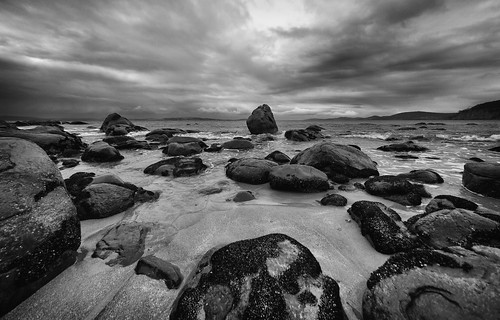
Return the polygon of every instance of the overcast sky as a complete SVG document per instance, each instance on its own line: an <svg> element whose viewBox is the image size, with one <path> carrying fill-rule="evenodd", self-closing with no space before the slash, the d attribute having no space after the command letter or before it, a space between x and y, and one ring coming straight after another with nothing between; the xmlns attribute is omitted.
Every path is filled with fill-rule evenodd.
<svg viewBox="0 0 500 320"><path fill-rule="evenodd" d="M101 118L114 111L130 118L196 117L245 118L258 105L268 103L279 119L383 115L415 110L442 112L454 112L475 104L500 99L500 0L346 0L221 1L161 0L153 1L77 0L41 1L1 0L0 5L0 116L13 115L53 118Z"/></svg>

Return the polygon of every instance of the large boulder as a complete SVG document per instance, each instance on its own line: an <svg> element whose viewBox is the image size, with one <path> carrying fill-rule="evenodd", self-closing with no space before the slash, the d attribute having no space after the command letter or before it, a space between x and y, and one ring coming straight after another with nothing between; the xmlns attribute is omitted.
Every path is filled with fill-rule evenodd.
<svg viewBox="0 0 500 320"><path fill-rule="evenodd" d="M277 166L276 163L268 160L260 159L249 158L245 159L240 159L230 163L226 167L226 176L233 180L240 182L252 184L263 184L269 182L269 173L272 168Z"/></svg>
<svg viewBox="0 0 500 320"><path fill-rule="evenodd" d="M312 166L326 173L329 178L344 184L350 178L366 178L372 176L379 176L375 162L370 159L367 155L358 149L352 146L330 143L332 142L322 142L304 150L291 159L291 164L302 164Z"/></svg>
<svg viewBox="0 0 500 320"><path fill-rule="evenodd" d="M339 287L335 280L322 274L321 267L310 251L296 240L283 234L269 234L262 237L234 242L219 249L207 252L191 275L174 303L170 317L171 320L220 319L316 319L327 320L346 319L339 294Z"/></svg>
<svg viewBox="0 0 500 320"><path fill-rule="evenodd" d="M155 163L150 165L144 169L144 173L147 174L165 176L171 176L176 177L197 175L204 171L207 167L202 161L202 159L195 157L186 158L182 157L173 157Z"/></svg>
<svg viewBox="0 0 500 320"><path fill-rule="evenodd" d="M277 166L270 169L269 178L270 187L273 189L288 191L303 192L318 192L328 190L330 186L329 184L327 175L323 172L311 166L294 164L284 164L286 165Z"/></svg>
<svg viewBox="0 0 500 320"><path fill-rule="evenodd" d="M197 142L191 142L187 143L169 143L167 147L163 149L163 153L168 155L169 156L188 156L201 153L203 150L199 143Z"/></svg>
<svg viewBox="0 0 500 320"><path fill-rule="evenodd" d="M428 169L421 169L419 170L413 170L408 173L404 173L396 176L401 177L414 181L429 184L439 184L444 182L443 178L436 172L432 170Z"/></svg>
<svg viewBox="0 0 500 320"><path fill-rule="evenodd" d="M230 141L228 141L223 143L222 146L225 149L233 149L244 150L253 149L254 147L253 143L250 141L242 139L234 139Z"/></svg>
<svg viewBox="0 0 500 320"><path fill-rule="evenodd" d="M274 134L278 132L278 128L273 115L271 108L267 104L263 104L255 109L252 113L247 119L246 122L248 128L251 134L256 134L269 133Z"/></svg>
<svg viewBox="0 0 500 320"><path fill-rule="evenodd" d="M75 208L67 192L60 172L44 151L34 143L22 139L1 137L0 142L0 229L0 316L4 315L66 268L74 263L80 242L80 223L77 217Z"/></svg>
<svg viewBox="0 0 500 320"><path fill-rule="evenodd" d="M482 163L469 163L465 164L462 179L463 186L472 191L489 197L500 198L500 163L480 162Z"/></svg>
<svg viewBox="0 0 500 320"><path fill-rule="evenodd" d="M416 144L412 141L406 141L408 142L386 145L376 148L379 150L387 152L411 152L409 151L418 152L426 151L429 149L427 148Z"/></svg>
<svg viewBox="0 0 500 320"><path fill-rule="evenodd" d="M413 184L406 179L398 176L386 175L384 176L374 177L367 180L364 185L367 192L373 195L382 197L385 199L393 201L406 206L416 206L422 204L422 198L430 198L431 196L426 190L424 186L419 184Z"/></svg>
<svg viewBox="0 0 500 320"><path fill-rule="evenodd" d="M350 215L359 225L362 233L377 251L386 254L392 254L398 252L407 251L421 245L416 237L410 233L402 221L398 213L379 202L363 201L357 201L347 210Z"/></svg>
<svg viewBox="0 0 500 320"><path fill-rule="evenodd" d="M87 162L113 162L122 160L124 158L117 149L113 147L107 143L102 141L96 141L87 147L81 157L81 160Z"/></svg>
<svg viewBox="0 0 500 320"><path fill-rule="evenodd" d="M150 145L145 141L139 141L134 138L135 137L127 136L111 136L103 139L103 141L107 143L118 150L131 149L145 149L149 150L152 149Z"/></svg>
<svg viewBox="0 0 500 320"><path fill-rule="evenodd" d="M100 130L106 133L106 135L125 135L129 133L129 132L149 130L143 127L134 125L131 121L124 117L123 117L117 113L112 113L107 116L101 125Z"/></svg>
<svg viewBox="0 0 500 320"><path fill-rule="evenodd" d="M437 319L467 320L473 319L490 320L497 319L500 312L500 306L498 299L500 292L500 250L486 247L473 247L471 251L458 247L450 247L446 251L417 249L409 252L394 255L381 267L372 273L367 283L368 288L363 298L363 320Z"/></svg>
<svg viewBox="0 0 500 320"><path fill-rule="evenodd" d="M81 138L73 134L67 132L60 126L41 126L31 129L21 130L11 124L8 124L0 126L0 137L12 137L24 139L33 142L42 148L49 154L60 154L64 152L72 151L72 153L80 153L86 146L86 144L82 142Z"/></svg>

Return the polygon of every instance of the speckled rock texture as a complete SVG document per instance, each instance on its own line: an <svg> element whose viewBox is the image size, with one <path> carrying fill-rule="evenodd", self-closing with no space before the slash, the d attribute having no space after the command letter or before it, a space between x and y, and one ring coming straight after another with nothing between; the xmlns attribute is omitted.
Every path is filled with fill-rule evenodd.
<svg viewBox="0 0 500 320"><path fill-rule="evenodd" d="M19 138L0 138L0 227L0 316L9 311L74 262L80 242L80 223L77 217L75 208L67 192L60 172L44 151L34 143Z"/></svg>
<svg viewBox="0 0 500 320"><path fill-rule="evenodd" d="M417 247L421 245L417 237L411 234L405 226L397 212L387 207L383 204L378 202L364 201L356 201L347 211L353 219L360 226L361 232L368 240L377 251L386 254L391 254L409 250Z"/></svg>
<svg viewBox="0 0 500 320"><path fill-rule="evenodd" d="M82 155L81 160L87 162L113 162L122 160L124 158L117 149L113 147L107 143L102 141L96 141L87 147Z"/></svg>
<svg viewBox="0 0 500 320"><path fill-rule="evenodd" d="M173 157L155 163L150 165L144 169L144 173L148 174L164 176L171 176L176 177L197 175L204 171L207 167L200 158L196 157L191 157L187 158L183 157Z"/></svg>
<svg viewBox="0 0 500 320"><path fill-rule="evenodd" d="M269 133L274 134L278 132L278 128L271 109L266 103L254 109L251 115L247 118L246 123L249 130L251 134L256 134Z"/></svg>
<svg viewBox="0 0 500 320"><path fill-rule="evenodd" d="M408 173L400 174L396 176L401 177L402 177L412 181L429 184L440 184L444 182L443 178L436 172L432 170L428 169L421 169L419 170L413 170Z"/></svg>
<svg viewBox="0 0 500 320"><path fill-rule="evenodd" d="M294 164L286 164L280 166L274 167L270 170L269 177L269 182L272 189L297 192L318 192L328 190L330 185L329 184L327 175L323 172L311 166Z"/></svg>
<svg viewBox="0 0 500 320"><path fill-rule="evenodd" d="M347 203L347 199L343 196L339 194L331 194L327 195L320 200L320 203L325 206L345 206Z"/></svg>
<svg viewBox="0 0 500 320"><path fill-rule="evenodd" d="M413 184L406 179L398 176L385 175L368 179L364 184L365 186L365 190L370 194L382 197L385 199L393 201L406 206L416 206L422 204L422 198L428 198L433 197L426 190L424 186L419 184Z"/></svg>
<svg viewBox="0 0 500 320"><path fill-rule="evenodd" d="M283 234L269 234L262 237L235 242L216 250L211 250L203 257L198 266L186 281L185 285L174 304L170 319L194 320L199 319L314 319L325 320L346 319L341 303L338 284L331 278L322 274L321 267L309 250L294 239Z"/></svg>
<svg viewBox="0 0 500 320"><path fill-rule="evenodd" d="M500 313L500 305L497 300L500 295L500 249L478 246L469 250L458 247L451 247L445 251L417 249L409 252L394 255L383 265L372 274L367 283L368 288L363 298L363 319L368 320L444 319L465 320L497 320Z"/></svg>
<svg viewBox="0 0 500 320"><path fill-rule="evenodd" d="M469 163L465 164L462 179L463 186L472 191L489 197L500 198L500 163L480 162L482 163Z"/></svg>
<svg viewBox="0 0 500 320"><path fill-rule="evenodd" d="M379 176L376 165L367 155L358 149L352 146L336 144L329 142L322 142L304 150L291 159L291 164L300 164L312 166L326 173L329 178L336 182L343 183L347 182L351 178L366 178L372 176Z"/></svg>
<svg viewBox="0 0 500 320"><path fill-rule="evenodd" d="M438 195L429 202L425 208L425 213L429 213L437 211L444 209L451 209L460 208L470 210L476 210L479 206L477 204L469 200L455 196L449 195Z"/></svg>
<svg viewBox="0 0 500 320"><path fill-rule="evenodd" d="M406 141L408 142L385 145L377 148L379 150L387 152L421 152L426 151L429 149L427 148L416 144L412 141Z"/></svg>
<svg viewBox="0 0 500 320"><path fill-rule="evenodd" d="M261 159L249 158L244 159L240 159L232 162L226 165L226 176L231 179L240 182L251 184L263 184L269 182L269 173L272 168L278 166L275 162L267 160Z"/></svg>
<svg viewBox="0 0 500 320"><path fill-rule="evenodd" d="M136 274L142 274L147 276L153 279L163 280L169 289L177 289L181 284L183 280L183 276L178 266L157 257L153 255L149 255L142 258L138 261L135 270Z"/></svg>

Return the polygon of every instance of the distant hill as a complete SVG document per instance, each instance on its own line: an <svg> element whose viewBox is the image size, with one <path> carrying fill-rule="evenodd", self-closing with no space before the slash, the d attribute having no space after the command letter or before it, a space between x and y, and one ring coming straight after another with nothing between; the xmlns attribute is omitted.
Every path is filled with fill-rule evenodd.
<svg viewBox="0 0 500 320"><path fill-rule="evenodd" d="M483 103L464 110L459 111L453 118L455 120L500 120L500 100Z"/></svg>
<svg viewBox="0 0 500 320"><path fill-rule="evenodd" d="M377 116L366 118L368 120L450 120L457 114L453 113L438 113L418 111L413 112L408 112L400 113L389 116L380 116L382 117Z"/></svg>

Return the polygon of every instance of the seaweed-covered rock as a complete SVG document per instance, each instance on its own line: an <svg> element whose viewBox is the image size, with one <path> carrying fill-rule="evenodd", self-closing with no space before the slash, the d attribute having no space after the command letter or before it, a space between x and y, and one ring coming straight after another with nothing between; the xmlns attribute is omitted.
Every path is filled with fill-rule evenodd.
<svg viewBox="0 0 500 320"><path fill-rule="evenodd" d="M266 156L264 159L269 160L275 162L279 164L284 164L289 163L291 159L287 155L280 151L276 150Z"/></svg>
<svg viewBox="0 0 500 320"><path fill-rule="evenodd" d="M344 206L347 204L347 200L344 196L337 194L331 194L327 195L320 200L320 203L325 206Z"/></svg>
<svg viewBox="0 0 500 320"><path fill-rule="evenodd" d="M429 213L437 211L444 209L451 209L460 208L469 210L473 211L479 208L477 204L469 200L462 198L450 195L438 195L429 202L425 208L425 213Z"/></svg>
<svg viewBox="0 0 500 320"><path fill-rule="evenodd" d="M500 198L500 164L487 162L482 162L480 163L469 163L465 164L462 179L463 186L472 191L489 197Z"/></svg>
<svg viewBox="0 0 500 320"><path fill-rule="evenodd" d="M153 279L163 280L169 289L177 289L181 284L183 280L183 277L179 267L169 262L159 258L153 255L149 255L141 258L136 265L135 270L136 274L142 274L147 276Z"/></svg>
<svg viewBox="0 0 500 320"><path fill-rule="evenodd" d="M408 226L411 231L418 235L422 241L431 246L439 249L450 246L462 246L466 244L468 239L474 231L487 231L495 229L499 224L494 221L467 210L461 209L455 209L451 210L443 209L443 210L432 212L422 216Z"/></svg>
<svg viewBox="0 0 500 320"><path fill-rule="evenodd" d="M278 166L275 162L267 160L251 158L244 159L240 159L232 162L226 165L226 176L233 180L240 182L252 184L263 184L269 182L269 173L272 168Z"/></svg>
<svg viewBox="0 0 500 320"><path fill-rule="evenodd" d="M209 251L202 259L175 301L170 317L171 320L220 319L273 319L277 320L294 319L314 319L325 320L346 319L339 294L339 285L331 278L322 274L320 265L309 250L294 239L282 234L270 234L262 237L234 242L219 249Z"/></svg>
<svg viewBox="0 0 500 320"><path fill-rule="evenodd" d="M302 164L312 166L326 173L329 178L335 182L344 183L351 178L366 178L372 176L379 176L375 162L370 159L367 155L358 149L352 146L336 144L329 142L322 142L304 150L291 159L291 164Z"/></svg>
<svg viewBox="0 0 500 320"><path fill-rule="evenodd" d="M387 176L381 176L368 179L364 184L367 192L373 195L382 197L388 200L390 200L406 206L413 206L420 205L422 201L422 198L430 198L431 196L425 189L424 185L410 183L407 179L397 176L385 175Z"/></svg>
<svg viewBox="0 0 500 320"><path fill-rule="evenodd" d="M303 192L318 192L328 190L330 185L329 186L328 178L325 173L311 166L295 164L284 164L286 165L277 166L272 168L269 173L269 179L270 187L273 189L288 191Z"/></svg>
<svg viewBox="0 0 500 320"><path fill-rule="evenodd" d="M246 123L249 130L251 134L256 134L269 133L274 134L278 132L278 128L271 109L267 104L263 104L255 109L249 117L247 118Z"/></svg>
<svg viewBox="0 0 500 320"><path fill-rule="evenodd" d="M129 120L127 118L123 117L117 113L112 113L107 116L103 122L101 126L100 130L106 133L106 135L115 136L125 135L130 132L147 130L146 128L135 125Z"/></svg>
<svg viewBox="0 0 500 320"><path fill-rule="evenodd" d="M77 217L75 208L67 192L60 172L44 150L32 142L23 139L0 137L0 291L0 317L12 309L76 261L76 251L80 245L80 223Z"/></svg>
<svg viewBox="0 0 500 320"><path fill-rule="evenodd" d="M153 148L149 145L147 141L139 141L134 138L135 137L127 136L110 136L105 138L102 140L112 146L118 150L131 149L145 149L149 150Z"/></svg>
<svg viewBox="0 0 500 320"><path fill-rule="evenodd" d="M233 149L244 150L253 149L254 147L253 143L251 141L240 139L234 139L230 141L228 141L223 143L222 146L225 149Z"/></svg>
<svg viewBox="0 0 500 320"><path fill-rule="evenodd" d="M398 252L407 251L421 245L417 238L409 232L401 220L401 217L393 210L378 202L364 201L357 201L348 209L348 213L359 225L362 233L377 251L386 254L392 254Z"/></svg>
<svg viewBox="0 0 500 320"><path fill-rule="evenodd" d="M113 162L122 160L124 158L117 149L106 143L102 141L96 141L87 147L82 155L81 160L87 162Z"/></svg>
<svg viewBox="0 0 500 320"><path fill-rule="evenodd" d="M444 182L443 178L436 172L432 170L428 169L422 169L420 170L413 170L408 173L405 173L397 175L398 177L402 177L410 180L428 184L439 184Z"/></svg>
<svg viewBox="0 0 500 320"><path fill-rule="evenodd" d="M500 293L500 250L483 247L474 247L472 251L457 247L451 247L447 251L418 249L394 255L381 267L372 273L367 283L368 288L363 298L363 316L365 320L443 319L466 320L473 319L490 320L497 319L500 312L500 305L497 300Z"/></svg>
<svg viewBox="0 0 500 320"><path fill-rule="evenodd" d="M108 259L106 264L111 266L115 265L128 266L140 259L144 252L145 246L145 239L148 232L149 228L137 222L122 222L110 229L96 245L96 249L91 257L96 258L100 258L104 260Z"/></svg>
<svg viewBox="0 0 500 320"><path fill-rule="evenodd" d="M199 143L195 142L192 142L188 143L169 143L167 147L163 149L163 153L164 153L170 156L188 156L201 153L203 150Z"/></svg>
<svg viewBox="0 0 500 320"><path fill-rule="evenodd" d="M166 176L171 176L176 177L197 175L204 171L207 167L202 161L202 159L195 157L186 158L182 157L173 157L155 163L150 165L144 169L144 173L148 174Z"/></svg>
<svg viewBox="0 0 500 320"><path fill-rule="evenodd" d="M387 152L411 152L409 151L418 152L426 151L429 149L427 148L416 144L412 141L406 141L408 142L385 145L377 148L377 150L379 150Z"/></svg>

